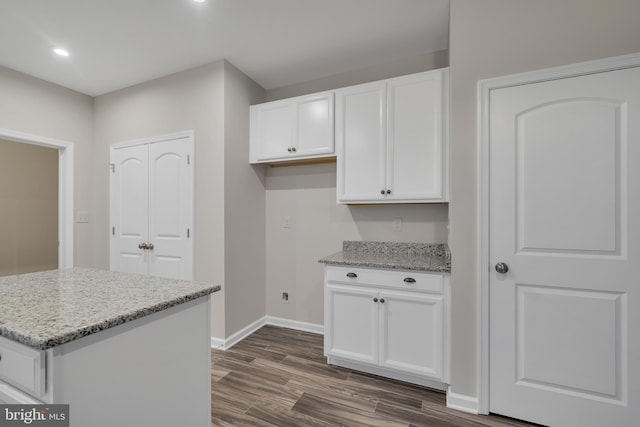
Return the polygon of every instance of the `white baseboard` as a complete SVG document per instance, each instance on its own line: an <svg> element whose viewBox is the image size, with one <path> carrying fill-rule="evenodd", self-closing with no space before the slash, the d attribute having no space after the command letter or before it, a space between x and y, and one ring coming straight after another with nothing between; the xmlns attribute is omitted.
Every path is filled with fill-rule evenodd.
<svg viewBox="0 0 640 427"><path fill-rule="evenodd" d="M223 350L225 342L224 339L217 338L215 337L211 337L211 348L216 349Z"/></svg>
<svg viewBox="0 0 640 427"><path fill-rule="evenodd" d="M451 392L450 386L447 392L446 406L449 408L473 414L479 414L478 400L477 397L468 396Z"/></svg>
<svg viewBox="0 0 640 427"><path fill-rule="evenodd" d="M266 316L249 325L225 339L211 337L211 348L222 350L227 350L265 325L270 325L288 328L313 333L323 334L324 330L324 326L310 323L302 322L270 316Z"/></svg>
<svg viewBox="0 0 640 427"><path fill-rule="evenodd" d="M315 324L287 319L270 316L266 316L265 319L266 320L265 324L293 329L308 332L320 334L324 334L324 325Z"/></svg>

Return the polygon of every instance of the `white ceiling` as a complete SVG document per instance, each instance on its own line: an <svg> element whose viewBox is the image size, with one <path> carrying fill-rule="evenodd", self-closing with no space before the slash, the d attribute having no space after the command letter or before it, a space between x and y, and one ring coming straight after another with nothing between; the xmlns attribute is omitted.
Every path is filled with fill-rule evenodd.
<svg viewBox="0 0 640 427"><path fill-rule="evenodd" d="M449 0L208 0L204 3L196 3L192 0L0 0L0 65L94 96L225 58L266 89L275 88L445 49L448 45L448 24ZM66 48L71 53L68 58L59 57L51 51L53 46Z"/></svg>

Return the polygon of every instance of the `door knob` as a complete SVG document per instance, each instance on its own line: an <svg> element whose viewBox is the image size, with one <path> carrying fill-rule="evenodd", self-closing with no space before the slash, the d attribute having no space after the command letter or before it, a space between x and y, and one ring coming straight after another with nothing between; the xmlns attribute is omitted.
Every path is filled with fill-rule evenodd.
<svg viewBox="0 0 640 427"><path fill-rule="evenodd" d="M145 243L140 243L138 246L139 249L144 250L148 249L148 245Z"/></svg>
<svg viewBox="0 0 640 427"><path fill-rule="evenodd" d="M507 264L502 262L498 262L495 266L495 269L497 273L503 274L507 273L509 270L509 268Z"/></svg>
<svg viewBox="0 0 640 427"><path fill-rule="evenodd" d="M154 249L154 247L153 243L149 243L147 246L147 249L152 250Z"/></svg>

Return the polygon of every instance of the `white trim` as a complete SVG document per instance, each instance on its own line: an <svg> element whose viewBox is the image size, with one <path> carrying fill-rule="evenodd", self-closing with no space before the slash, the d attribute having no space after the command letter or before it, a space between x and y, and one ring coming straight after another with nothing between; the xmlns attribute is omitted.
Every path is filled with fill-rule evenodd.
<svg viewBox="0 0 640 427"><path fill-rule="evenodd" d="M141 145L146 145L154 143L179 139L191 138L193 141L195 138L193 130L188 130L169 134L162 135L131 140L115 143L110 144L110 149L115 149Z"/></svg>
<svg viewBox="0 0 640 427"><path fill-rule="evenodd" d="M226 350L224 347L224 340L219 338L213 337L213 335L210 339L210 346L212 349L225 350Z"/></svg>
<svg viewBox="0 0 640 427"><path fill-rule="evenodd" d="M4 382L0 381L0 404L27 404L29 405L42 404L42 402L10 385Z"/></svg>
<svg viewBox="0 0 640 427"><path fill-rule="evenodd" d="M265 321L266 317L263 317L240 330L225 339L221 339L212 337L212 347L214 343L217 344L215 348L222 350L227 350L253 333L265 325Z"/></svg>
<svg viewBox="0 0 640 427"><path fill-rule="evenodd" d="M479 352L478 361L478 414L488 414L490 409L489 394L489 277L490 273L489 222L489 104L490 91L498 89L558 79L567 78L640 66L640 53L627 55L534 71L483 80L479 81L477 95L478 102L477 131L477 234L477 253L478 301L479 308L478 313L477 347Z"/></svg>
<svg viewBox="0 0 640 427"><path fill-rule="evenodd" d="M474 397L455 393L452 392L450 386L447 391L446 406L449 408L473 414L479 414L478 409L478 399Z"/></svg>
<svg viewBox="0 0 640 427"><path fill-rule="evenodd" d="M323 334L324 329L323 325L320 325L269 316L265 316L254 322L225 339L211 337L211 348L222 350L227 350L261 328L262 326L269 325L281 327L314 333Z"/></svg>
<svg viewBox="0 0 640 427"><path fill-rule="evenodd" d="M267 325L272 325L307 332L319 334L324 335L324 325L320 324L316 324L291 320L291 319L280 318L271 316L266 316L265 320Z"/></svg>
<svg viewBox="0 0 640 427"><path fill-rule="evenodd" d="M74 145L70 142L0 128L0 138L10 141L24 143L57 149L59 153L59 174L58 183L59 187L58 206L58 215L59 219L58 230L59 247L58 254L58 265L60 269L74 267L74 217L73 213L74 203Z"/></svg>

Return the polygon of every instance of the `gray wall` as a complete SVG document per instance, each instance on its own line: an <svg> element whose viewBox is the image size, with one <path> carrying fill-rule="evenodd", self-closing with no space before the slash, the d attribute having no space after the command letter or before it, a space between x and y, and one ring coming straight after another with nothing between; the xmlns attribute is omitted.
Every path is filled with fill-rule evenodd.
<svg viewBox="0 0 640 427"><path fill-rule="evenodd" d="M333 75L311 81L268 90L266 94L266 100L271 101L285 98L360 84L428 70L446 67L449 62L449 51L443 50L437 52L411 57L405 59Z"/></svg>
<svg viewBox="0 0 640 427"><path fill-rule="evenodd" d="M12 275L58 268L58 149L50 148L10 141L0 140L0 276Z"/></svg>
<svg viewBox="0 0 640 427"><path fill-rule="evenodd" d="M386 205L379 206L369 205L357 206L337 205L336 200L336 163L278 167L267 170L266 254L267 258L266 275L266 298L268 315L295 321L323 325L323 267L317 259L341 250L343 240L395 241L447 243L448 212L446 204ZM393 218L402 217L403 224L401 233L392 230ZM283 216L291 217L291 228L283 228ZM282 291L289 292L289 304L282 303L281 296Z"/></svg>
<svg viewBox="0 0 640 427"><path fill-rule="evenodd" d="M262 102L265 94L263 89L231 64L224 62L224 138L225 142L224 165L225 294L226 298L225 328L227 337L265 316L265 193L264 174L262 168L249 165L249 105Z"/></svg>
<svg viewBox="0 0 640 427"><path fill-rule="evenodd" d="M5 68L0 67L0 128L28 134L47 137L74 143L74 209L93 211L91 203L91 194L93 179L92 156L93 98ZM97 262L94 252L94 238L91 224L74 224L74 261L77 266L95 266Z"/></svg>
<svg viewBox="0 0 640 427"><path fill-rule="evenodd" d="M477 396L477 355L476 336L478 308L476 270L476 142L476 93L478 80L493 77L640 51L640 27L637 22L640 15L640 1L636 0L451 0L450 31L450 64L452 97L451 110L452 186L450 206L452 265L453 316L452 345L452 390L456 393L471 396Z"/></svg>
<svg viewBox="0 0 640 427"><path fill-rule="evenodd" d="M193 129L195 133L195 279L222 285L224 290L212 296L212 336L222 338L264 315L264 298L260 296L264 291L264 247L259 236L257 245L249 255L243 271L237 277L242 287L240 291L233 288L238 285L231 273L240 270L237 266L242 261L233 257L244 251L228 240L246 238L233 232L243 225L243 217L252 222L261 219L253 228L258 236L264 234L264 203L264 189L248 164L248 106L251 99L263 99L261 89L224 60L97 97L95 101L95 147L94 162L96 179L95 192L96 219L94 226L99 236L97 245L102 267L108 268L109 256L109 181L108 168L110 144ZM247 304L237 293L257 298L254 305ZM227 314L230 318L229 327L225 326Z"/></svg>

